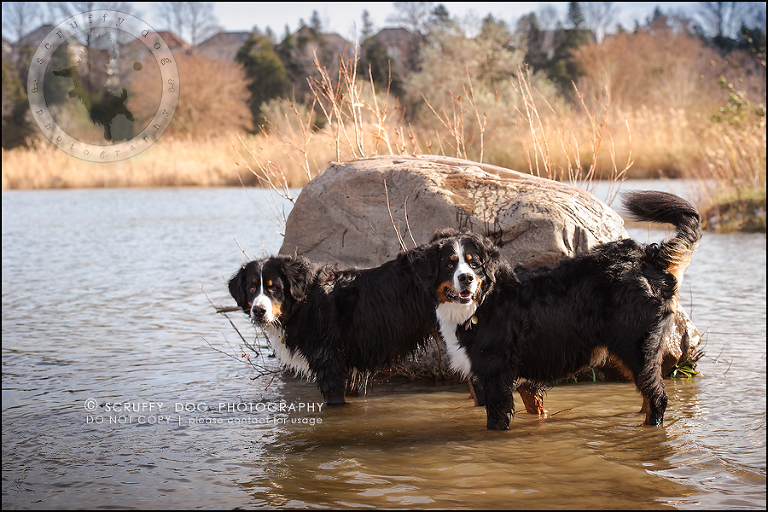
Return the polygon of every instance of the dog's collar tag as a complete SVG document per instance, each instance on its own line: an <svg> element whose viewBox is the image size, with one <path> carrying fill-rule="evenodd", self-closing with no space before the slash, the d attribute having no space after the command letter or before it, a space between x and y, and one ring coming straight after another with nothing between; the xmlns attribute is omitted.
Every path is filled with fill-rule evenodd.
<svg viewBox="0 0 768 512"><path fill-rule="evenodd" d="M478 323L478 319L477 316L473 315L470 319L465 322L464 326L465 330L469 330L470 329L472 325L476 325Z"/></svg>
<svg viewBox="0 0 768 512"><path fill-rule="evenodd" d="M284 345L285 343L285 336L283 336L280 341L280 343Z"/></svg>

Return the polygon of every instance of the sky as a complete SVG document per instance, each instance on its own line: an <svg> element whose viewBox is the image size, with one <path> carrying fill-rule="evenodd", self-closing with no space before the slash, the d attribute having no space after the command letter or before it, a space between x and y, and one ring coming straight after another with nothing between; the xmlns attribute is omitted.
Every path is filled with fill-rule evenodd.
<svg viewBox="0 0 768 512"><path fill-rule="evenodd" d="M389 26L386 19L396 11L391 2L366 2L356 3L330 2L260 3L216 2L213 8L219 23L228 31L250 31L255 25L263 32L268 26L279 37L283 35L287 24L293 32L298 28L300 18L308 24L314 10L318 11L326 32L335 32L349 40L354 39L354 34L360 32L363 9L369 11L376 30ZM434 2L444 4L451 16L463 18L472 12L478 21L488 14L512 24L521 16L536 10L545 3L529 2L488 2L482 3L460 2ZM657 3L649 2L614 2L619 10L619 21L627 28L633 28L635 19L642 21L652 13ZM134 2L135 6L146 15L145 20L160 31L164 28L164 20L157 18L151 3ZM663 10L694 9L697 3L667 2L661 4ZM560 13L563 20L567 12L567 2L551 3Z"/></svg>

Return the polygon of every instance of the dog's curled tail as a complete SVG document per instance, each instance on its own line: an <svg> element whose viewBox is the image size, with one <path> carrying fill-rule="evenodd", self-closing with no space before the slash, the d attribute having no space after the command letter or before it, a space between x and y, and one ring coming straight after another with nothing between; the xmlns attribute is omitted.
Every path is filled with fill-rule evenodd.
<svg viewBox="0 0 768 512"><path fill-rule="evenodd" d="M678 283L682 282L682 277L690 262L693 253L702 235L700 215L694 206L678 196L669 193L657 191L634 191L623 194L624 205L634 220L641 221L673 224L676 229L676 236L660 244L659 249L659 255L666 265L667 270L677 278Z"/></svg>

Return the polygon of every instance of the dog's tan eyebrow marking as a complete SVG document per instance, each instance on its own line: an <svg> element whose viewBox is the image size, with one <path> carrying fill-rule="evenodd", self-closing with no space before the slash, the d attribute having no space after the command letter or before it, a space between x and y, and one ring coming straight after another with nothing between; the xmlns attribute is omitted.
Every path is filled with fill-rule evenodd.
<svg viewBox="0 0 768 512"><path fill-rule="evenodd" d="M268 280L267 283L266 283L269 288L270 285L271 287L273 283L272 280Z"/></svg>
<svg viewBox="0 0 768 512"><path fill-rule="evenodd" d="M454 262L458 260L458 256L455 254L453 254L450 256L450 260Z"/></svg>
<svg viewBox="0 0 768 512"><path fill-rule="evenodd" d="M252 280L253 283L256 283L257 282L257 278L255 276Z"/></svg>
<svg viewBox="0 0 768 512"><path fill-rule="evenodd" d="M470 261L473 259L473 258L472 254L467 254L466 257L467 260Z"/></svg>

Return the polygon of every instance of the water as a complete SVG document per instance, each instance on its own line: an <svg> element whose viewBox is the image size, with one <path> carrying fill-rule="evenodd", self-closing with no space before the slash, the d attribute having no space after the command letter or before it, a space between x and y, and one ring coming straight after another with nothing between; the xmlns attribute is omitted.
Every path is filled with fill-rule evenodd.
<svg viewBox="0 0 768 512"><path fill-rule="evenodd" d="M233 189L93 190L3 192L2 319L3 351L3 508L146 508L323 507L346 508L765 508L766 415L766 236L706 234L683 283L683 302L699 329L708 331L700 377L666 382L670 400L664 428L641 428L640 399L631 383L584 383L556 387L544 398L551 415L545 422L523 412L516 415L508 432L486 431L484 410L472 407L465 384L381 382L342 408L325 409L315 385L284 374L256 377L254 368L243 363L241 341L232 326L208 304L232 305L224 282L247 257L278 250L282 239L262 192ZM658 241L665 233L632 228L629 234L643 241ZM273 371L277 366L264 349L262 356L250 355L255 366ZM229 316L242 333L252 338L253 330L239 313ZM626 183L625 189L660 185L654 183ZM288 212L291 206L279 202L276 212Z"/></svg>

